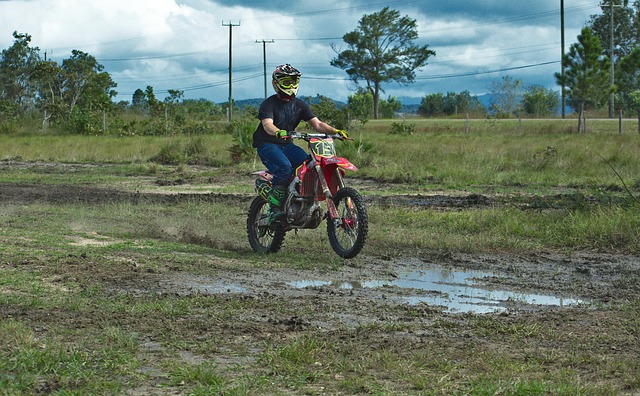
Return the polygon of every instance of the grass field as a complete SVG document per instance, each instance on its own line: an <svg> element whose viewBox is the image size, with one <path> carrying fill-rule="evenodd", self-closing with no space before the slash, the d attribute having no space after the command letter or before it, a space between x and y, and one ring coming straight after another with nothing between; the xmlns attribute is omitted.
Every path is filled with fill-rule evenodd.
<svg viewBox="0 0 640 396"><path fill-rule="evenodd" d="M591 121L588 134L570 133L575 121L523 121L521 131L517 121L471 121L467 133L464 120L407 120L416 125L413 135L388 134L392 121L371 121L361 130L350 131L357 141L338 148L360 168L350 179L367 199L371 231L362 254L353 260L340 260L329 248L324 227L288 234L282 252L267 256L253 254L246 239L245 221L252 190L250 171L263 168L253 157L232 164L228 149L233 143L230 135L151 137L0 135L0 394L127 395L631 395L640 392L640 215L640 169L638 124L626 120L623 134L617 133L617 121ZM584 305L536 307L517 300L506 302L507 311L485 314L447 312L440 306L403 303L412 291L386 286L376 289L356 285L369 281L393 279L431 266L451 270L481 270L490 274L481 281L488 289L581 298ZM327 279L326 285L295 289L290 281ZM162 152L173 152L176 163L164 164L150 160ZM352 288L337 287L349 280Z"/></svg>

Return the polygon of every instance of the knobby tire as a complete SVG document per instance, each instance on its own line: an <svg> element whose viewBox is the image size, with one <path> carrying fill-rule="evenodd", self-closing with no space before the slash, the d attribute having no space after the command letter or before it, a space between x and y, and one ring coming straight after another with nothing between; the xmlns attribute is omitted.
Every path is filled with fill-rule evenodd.
<svg viewBox="0 0 640 396"><path fill-rule="evenodd" d="M362 196L355 189L348 187L340 189L334 196L333 199L340 217L340 224L336 225L332 219L327 219L327 231L330 243L333 249L340 257L347 258L352 258L359 254L364 246L368 230L368 216Z"/></svg>
<svg viewBox="0 0 640 396"><path fill-rule="evenodd" d="M283 244L286 232L282 225L276 224L266 228L262 228L258 227L258 220L267 214L268 202L261 197L256 197L251 203L247 219L247 234L250 245L254 252L264 254L271 253L275 253L279 251Z"/></svg>

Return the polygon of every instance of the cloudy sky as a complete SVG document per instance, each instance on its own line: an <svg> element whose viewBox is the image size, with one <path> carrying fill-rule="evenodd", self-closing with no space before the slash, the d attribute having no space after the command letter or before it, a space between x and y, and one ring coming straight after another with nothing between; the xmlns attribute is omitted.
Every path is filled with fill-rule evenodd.
<svg viewBox="0 0 640 396"><path fill-rule="evenodd" d="M13 31L32 35L31 45L41 49L41 55L59 62L69 57L74 48L95 56L117 84L118 100L130 100L134 90L150 85L161 99L169 88L183 90L186 98L205 98L219 103L228 100L229 32L233 34L233 98L237 100L264 97L263 52L265 47L268 74L279 64L291 63L304 73L299 94L313 96L319 94L343 101L356 89L344 71L328 64L336 55L332 47L345 49L342 35L355 29L362 15L377 12L387 6L418 21L419 45L427 45L436 52L427 66L417 72L416 82L408 86L389 84L384 86L387 95L420 98L430 93L467 90L476 96L490 91L492 83L506 75L522 79L525 84L538 84L557 90L552 73L559 71L561 47L560 0L537 0L522 2L510 0L298 0L8 0L0 0L0 50L13 45ZM565 43L567 51L591 15L600 13L599 0L565 0Z"/></svg>

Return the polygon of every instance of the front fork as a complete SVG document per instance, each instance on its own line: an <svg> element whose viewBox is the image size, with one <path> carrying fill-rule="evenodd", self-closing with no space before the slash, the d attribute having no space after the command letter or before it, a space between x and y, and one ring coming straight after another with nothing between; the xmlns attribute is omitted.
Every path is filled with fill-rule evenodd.
<svg viewBox="0 0 640 396"><path fill-rule="evenodd" d="M322 169L319 164L316 163L314 167L318 177L324 194L326 198L328 213L330 219L334 221L339 220L339 215L337 209L333 200L333 196L330 190L325 177ZM345 184L344 185L344 180L340 171L339 168L336 168L335 175L337 182L339 188L343 188Z"/></svg>

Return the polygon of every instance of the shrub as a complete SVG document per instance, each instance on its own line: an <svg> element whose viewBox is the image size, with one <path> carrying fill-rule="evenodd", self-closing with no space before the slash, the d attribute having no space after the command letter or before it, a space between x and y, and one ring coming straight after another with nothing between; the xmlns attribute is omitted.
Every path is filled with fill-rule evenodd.
<svg viewBox="0 0 640 396"><path fill-rule="evenodd" d="M4 121L0 121L0 134L15 134L18 130L18 125L16 121L11 119Z"/></svg>
<svg viewBox="0 0 640 396"><path fill-rule="evenodd" d="M390 134L399 135L412 135L415 133L416 125L411 123L401 122L393 122L391 125Z"/></svg>
<svg viewBox="0 0 640 396"><path fill-rule="evenodd" d="M246 119L242 119L233 121L227 126L226 131L233 137L234 143L229 149L232 161L237 162L243 159L251 158L254 154L254 150L252 146L253 140L253 134L256 128L255 121L244 118Z"/></svg>

